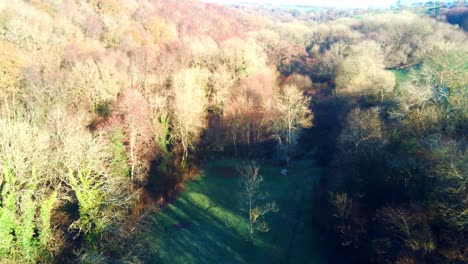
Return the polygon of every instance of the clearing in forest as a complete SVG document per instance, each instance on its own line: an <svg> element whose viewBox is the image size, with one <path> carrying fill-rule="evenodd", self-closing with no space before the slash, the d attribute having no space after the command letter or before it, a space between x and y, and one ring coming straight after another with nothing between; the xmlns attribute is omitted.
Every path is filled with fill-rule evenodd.
<svg viewBox="0 0 468 264"><path fill-rule="evenodd" d="M241 211L239 194L241 189L240 178L235 168L243 162L239 160L229 159L211 161L204 165L200 173L194 181L188 182L178 198L172 203L167 206L157 215L150 240L154 251L158 251L159 261L165 263L323 263L322 244L318 232L313 229L312 194L320 175L320 168L311 160L307 160L294 162L287 176L280 175L281 167L273 165L269 162L259 163L264 181L262 191L268 194L265 202L276 201L280 209L278 213L271 214L267 217L271 230L266 233L257 233L253 244L248 240L247 223L243 218L245 212Z"/></svg>

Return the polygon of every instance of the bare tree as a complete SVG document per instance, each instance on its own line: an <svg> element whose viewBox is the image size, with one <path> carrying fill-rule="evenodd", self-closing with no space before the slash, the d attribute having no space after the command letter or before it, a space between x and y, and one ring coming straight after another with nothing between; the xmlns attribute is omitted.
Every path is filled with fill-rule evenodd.
<svg viewBox="0 0 468 264"><path fill-rule="evenodd" d="M182 150L182 163L186 160L190 149L191 149L198 140L202 131L206 126L206 118L208 101L205 90L207 81L206 72L198 68L184 69L174 76L173 81L173 99L170 106L173 115L172 122L172 139L179 145Z"/></svg>
<svg viewBox="0 0 468 264"><path fill-rule="evenodd" d="M385 207L377 211L377 218L379 222L383 224L383 230L389 234L395 241L393 242L399 246L397 247L406 247L414 251L418 251L420 250L424 252L429 253L435 250L436 246L434 242L430 228L428 224L428 220L423 210L416 204L409 204L408 206L396 207Z"/></svg>
<svg viewBox="0 0 468 264"><path fill-rule="evenodd" d="M373 108L366 110L362 110L359 108L354 108L348 115L346 121L346 127L339 136L339 143L341 148L345 151L355 153L361 148L366 148L370 150L379 146L383 142L382 127L382 123L379 116L379 108Z"/></svg>
<svg viewBox="0 0 468 264"><path fill-rule="evenodd" d="M241 195L242 205L242 209L247 212L249 228L249 236L252 241L254 240L254 235L256 231L264 232L268 232L270 228L264 217L270 212L278 212L279 208L275 202L267 203L259 206L259 202L265 198L265 194L260 192L260 187L262 186L263 178L260 173L260 167L254 162L249 163L246 163L238 169L241 174L242 180L242 190Z"/></svg>
<svg viewBox="0 0 468 264"><path fill-rule="evenodd" d="M275 138L277 139L280 147L288 157L289 157L291 148L296 143L298 132L303 128L307 128L312 126L312 120L313 116L312 112L309 108L310 102L310 98L306 97L296 86L288 85L283 88L281 92L277 94L272 103L272 109L275 114L271 120L271 129Z"/></svg>

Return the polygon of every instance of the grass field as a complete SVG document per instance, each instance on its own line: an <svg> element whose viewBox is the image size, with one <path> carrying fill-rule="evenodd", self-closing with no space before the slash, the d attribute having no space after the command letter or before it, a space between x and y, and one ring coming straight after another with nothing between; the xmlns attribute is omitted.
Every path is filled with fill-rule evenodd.
<svg viewBox="0 0 468 264"><path fill-rule="evenodd" d="M268 201L277 201L281 210L277 213L271 214L268 218L272 229L267 233L257 233L254 243L247 240L246 223L243 219L239 201L240 181L235 168L242 161L230 159L224 159L209 162L203 166L202 170L196 179L186 184L178 199L163 209L156 218L151 238L153 250L157 250L161 263L324 263L321 253L321 239L311 225L312 211L312 195L314 187L320 176L320 171L317 165L311 160L297 161L291 167L287 176L280 175L280 168L269 162L260 163L264 182L262 190L268 193Z"/></svg>

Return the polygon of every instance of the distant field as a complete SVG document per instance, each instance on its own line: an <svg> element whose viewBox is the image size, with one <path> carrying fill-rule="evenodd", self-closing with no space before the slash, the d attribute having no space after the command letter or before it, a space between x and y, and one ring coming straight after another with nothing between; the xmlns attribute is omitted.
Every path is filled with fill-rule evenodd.
<svg viewBox="0 0 468 264"><path fill-rule="evenodd" d="M187 184L180 196L175 202L169 205L158 214L150 240L158 254L162 263L324 263L321 247L320 237L311 226L312 213L311 209L312 191L320 176L320 171L313 161L302 161L295 163L287 176L280 175L280 167L265 163L260 164L265 183L263 190L269 194L269 201L277 201L281 211L270 215L271 231L267 233L258 233L254 245L246 239L246 223L243 219L239 203L240 184L238 175L234 169L240 162L239 160L225 159L210 162L206 164L197 179Z"/></svg>

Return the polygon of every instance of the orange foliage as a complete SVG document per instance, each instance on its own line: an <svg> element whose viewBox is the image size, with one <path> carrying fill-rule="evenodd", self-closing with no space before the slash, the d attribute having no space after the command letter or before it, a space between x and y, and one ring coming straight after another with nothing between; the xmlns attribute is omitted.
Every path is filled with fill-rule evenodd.
<svg viewBox="0 0 468 264"><path fill-rule="evenodd" d="M19 88L18 86L21 75L21 69L22 63L17 48L11 43L3 41L0 41L0 87L2 87L0 90L0 99L15 95L15 94Z"/></svg>

